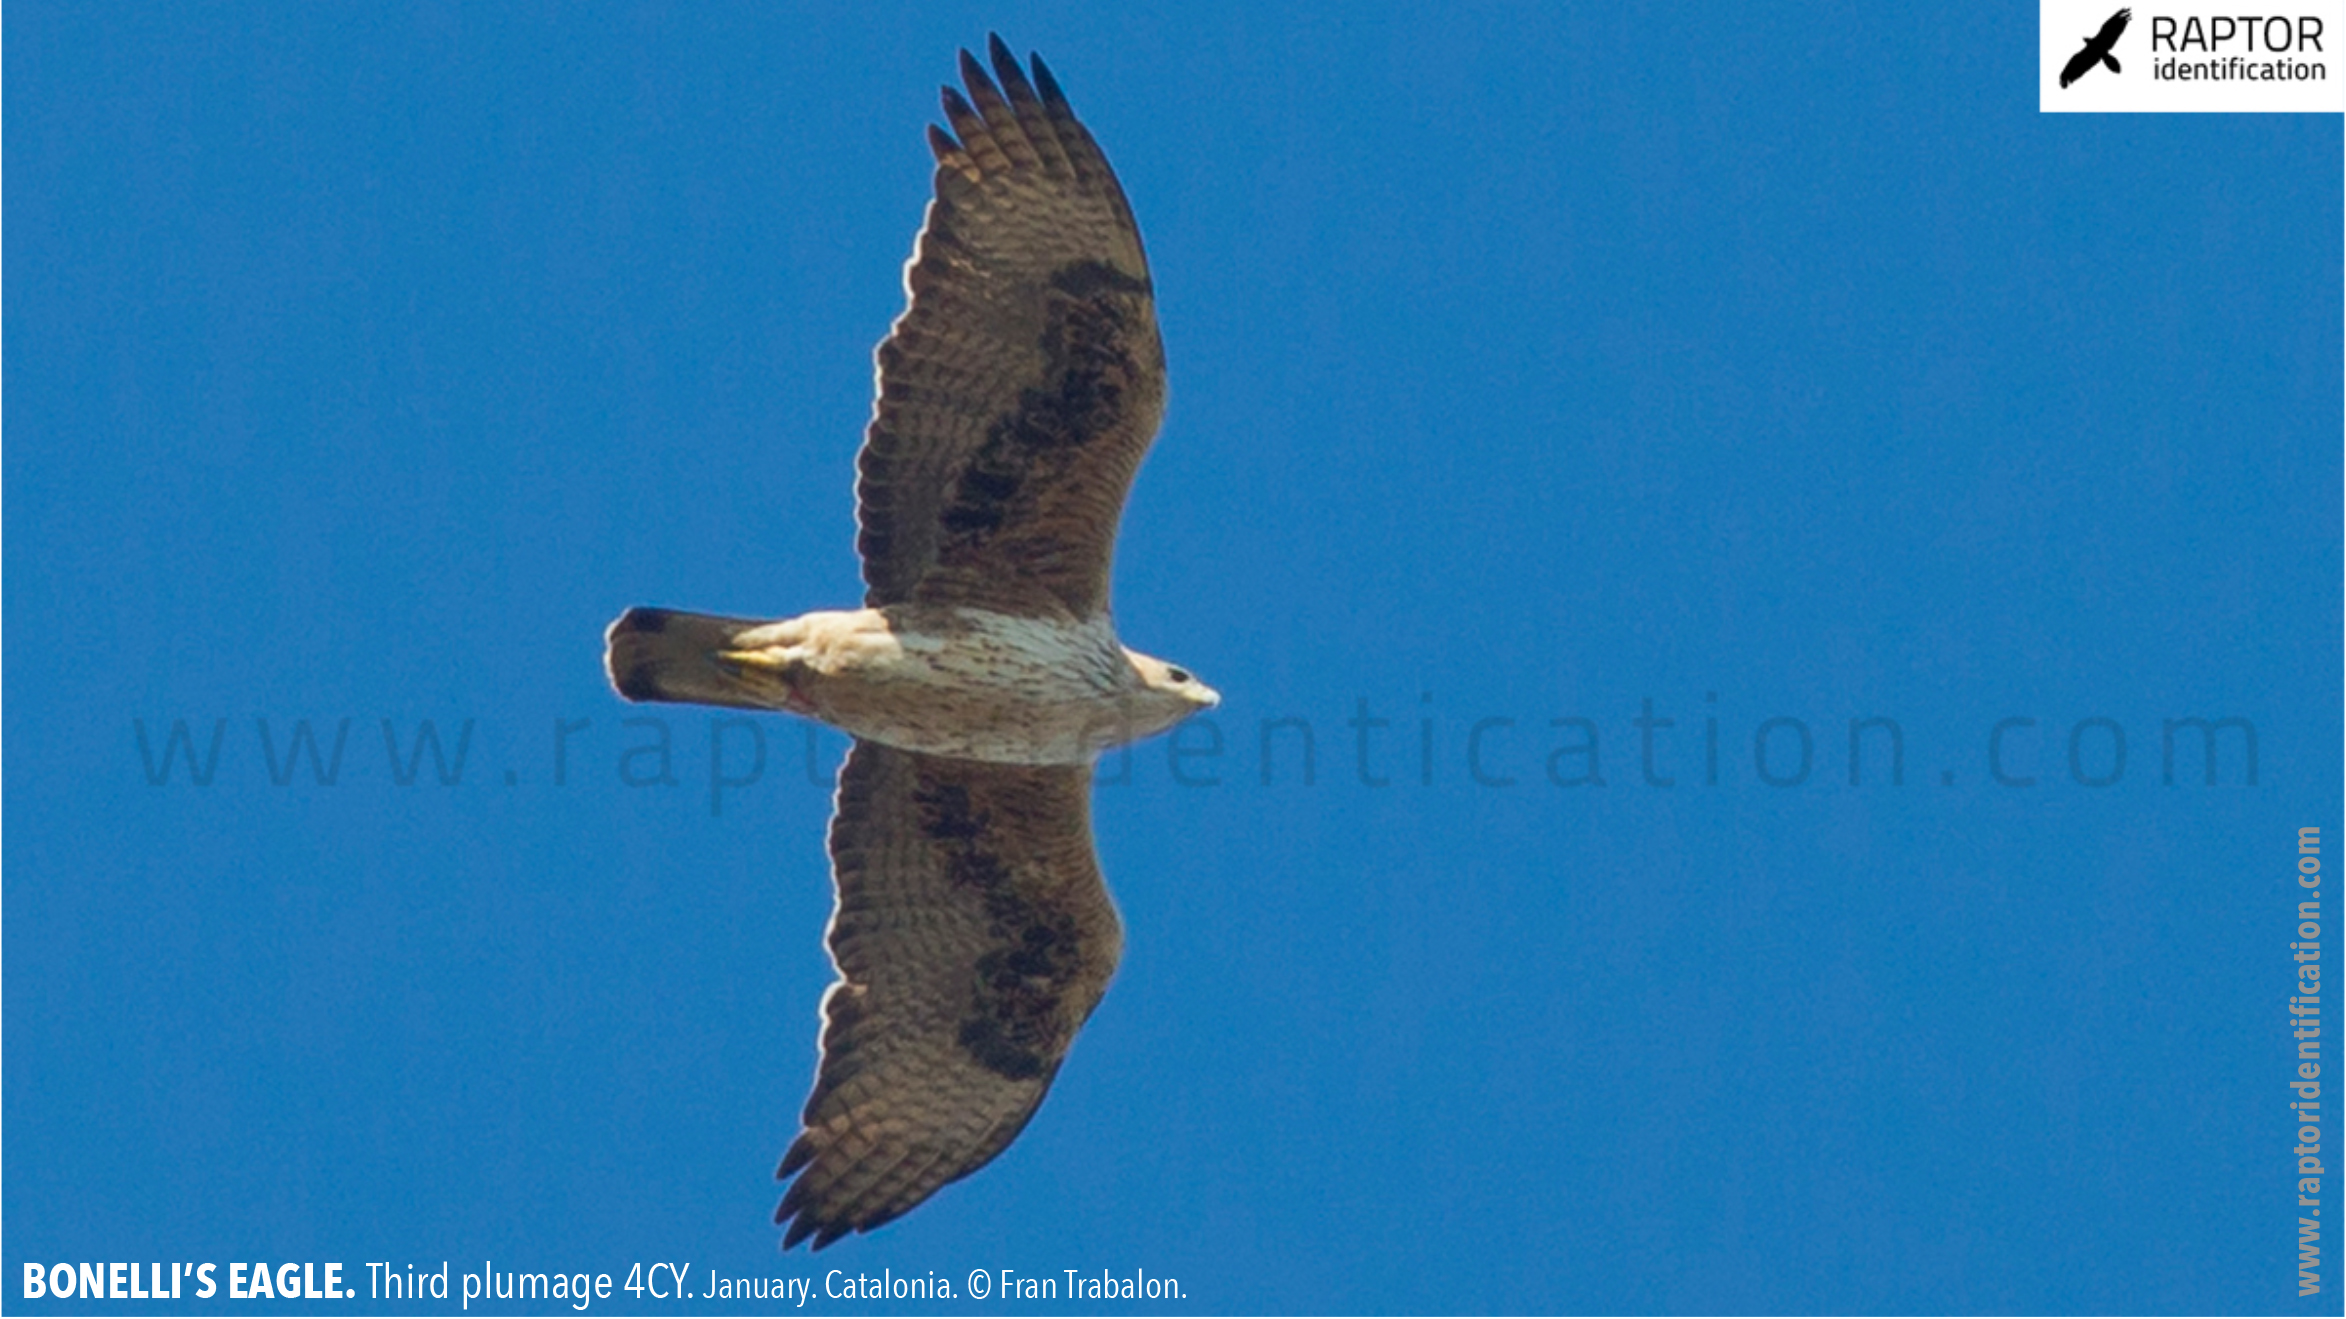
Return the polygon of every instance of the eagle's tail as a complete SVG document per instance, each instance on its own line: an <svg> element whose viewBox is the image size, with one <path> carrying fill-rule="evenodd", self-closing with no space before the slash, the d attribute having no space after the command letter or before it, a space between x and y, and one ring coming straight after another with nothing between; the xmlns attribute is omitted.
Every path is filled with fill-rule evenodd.
<svg viewBox="0 0 2346 1319"><path fill-rule="evenodd" d="M606 630L606 671L615 690L630 701L681 702L754 709L780 708L774 694L745 682L739 669L719 662L718 653L731 649L737 637L746 630L768 625L764 622L636 606L626 611Z"/></svg>
<svg viewBox="0 0 2346 1319"><path fill-rule="evenodd" d="M2105 53L2102 58L2102 63L2106 65L2113 74L2121 72L2120 63L2113 54Z"/></svg>

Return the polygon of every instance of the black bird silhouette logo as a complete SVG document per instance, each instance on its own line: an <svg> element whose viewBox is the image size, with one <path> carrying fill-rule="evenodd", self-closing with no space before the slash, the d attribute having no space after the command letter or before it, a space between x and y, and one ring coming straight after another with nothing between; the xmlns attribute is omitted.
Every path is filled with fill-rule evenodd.
<svg viewBox="0 0 2346 1319"><path fill-rule="evenodd" d="M2116 43L2130 21L2131 10L2122 8L2106 21L2097 33L2085 41L2083 48L2072 56L2062 70L2059 81L2060 88L2065 89L2084 76L2097 64L2105 64L2114 74L2121 71L2120 64L2112 52Z"/></svg>

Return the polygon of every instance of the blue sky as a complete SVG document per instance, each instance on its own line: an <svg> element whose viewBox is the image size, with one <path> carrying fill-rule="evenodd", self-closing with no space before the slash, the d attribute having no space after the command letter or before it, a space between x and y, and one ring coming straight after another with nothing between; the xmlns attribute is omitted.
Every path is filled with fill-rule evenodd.
<svg viewBox="0 0 2346 1319"><path fill-rule="evenodd" d="M11 1310L83 1309L21 1296L29 1261L332 1261L365 1292L366 1264L597 1274L665 1260L728 1276L1103 1272L1175 1278L1194 1311L2330 1311L2298 1299L2290 1031L2298 828L2340 824L2341 135L2337 116L2039 116L2033 6L1905 14L1870 6L920 6L311 6L11 4L5 35L5 1285ZM851 464L929 177L936 87L991 28L1046 57L1117 166L1149 243L1172 374L1171 411L1126 515L1115 592L1124 637L1216 685L1220 710L1103 768L1098 844L1128 928L1125 964L1032 1128L996 1163L878 1234L778 1257L771 1174L811 1080L829 890L821 841L838 736L621 704L599 672L602 627L638 602L765 616L855 601ZM336 781L283 759L300 720L330 749L348 720ZM212 775L154 769L182 720ZM2185 718L2246 720L2222 734L2213 786ZM461 768L408 762L427 719Z"/></svg>

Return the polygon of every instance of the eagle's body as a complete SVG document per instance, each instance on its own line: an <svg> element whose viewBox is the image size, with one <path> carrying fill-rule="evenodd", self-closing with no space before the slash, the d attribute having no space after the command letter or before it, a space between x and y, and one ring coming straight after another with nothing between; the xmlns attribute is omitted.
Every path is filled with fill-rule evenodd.
<svg viewBox="0 0 2346 1319"><path fill-rule="evenodd" d="M1162 415L1166 384L1147 265L1127 201L1105 159L1038 57L1031 80L997 38L989 46L996 83L967 51L960 62L969 97L944 89L949 132L931 128L935 195L904 279L911 301L877 351L879 394L858 463L857 495L865 606L769 622L642 608L627 610L607 632L606 671L623 697L787 711L820 719L856 737L840 775L829 841L837 903L826 939L840 976L823 998L820 1071L778 1175L795 1179L777 1211L787 1247L811 1236L816 1247L888 1221L999 1154L1028 1122L1114 970L1123 938L1094 856L1089 825L1090 762L1102 749L1165 729L1219 699L1183 670L1121 646L1109 612L1110 559L1123 500Z"/></svg>
<svg viewBox="0 0 2346 1319"><path fill-rule="evenodd" d="M901 604L879 609L820 611L777 622L758 622L639 608L630 611L611 629L609 667L619 691L635 699L674 700L787 711L815 718L865 740L926 754L990 762L1035 765L1088 765L1101 751L1163 730L1197 710L1205 695L1192 679L1173 681L1169 666L1121 647L1105 614L1081 620L1023 616L955 606Z"/></svg>

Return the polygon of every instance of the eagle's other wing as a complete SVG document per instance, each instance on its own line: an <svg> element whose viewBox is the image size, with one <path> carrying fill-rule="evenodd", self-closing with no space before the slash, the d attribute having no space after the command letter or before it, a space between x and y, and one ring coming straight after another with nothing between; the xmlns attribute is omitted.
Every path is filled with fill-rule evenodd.
<svg viewBox="0 0 2346 1319"><path fill-rule="evenodd" d="M1121 928L1098 869L1089 828L1089 767L995 765L920 755L858 740L841 771L830 840L838 899L827 939L841 978L825 994L821 1065L798 1136L781 1161L778 1177L797 1177L777 1209L786 1248L812 1235L816 1248L891 1220L996 1156L1018 1135L1041 1101L1077 1032L1099 1000L1121 953Z"/></svg>
<svg viewBox="0 0 2346 1319"><path fill-rule="evenodd" d="M2097 49L2097 54L2106 54L2111 51L2130 21L2131 9L2122 8L2106 21L2090 44Z"/></svg>
<svg viewBox="0 0 2346 1319"><path fill-rule="evenodd" d="M960 56L968 100L947 86L941 94L951 133L931 127L936 190L905 277L911 302L877 352L879 395L858 464L859 542L870 607L912 600L992 608L1008 613L1093 615L1106 607L1113 542L1127 490L1158 425L1164 401L1164 367L1146 261L1130 208L1107 161L1037 56L1031 83L997 36L989 48L1000 90L968 51Z"/></svg>

